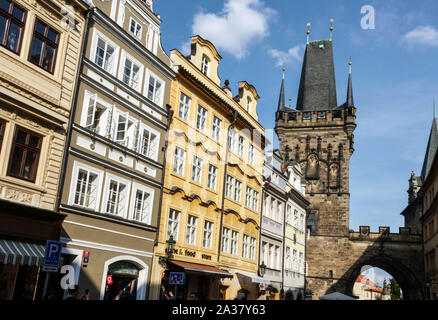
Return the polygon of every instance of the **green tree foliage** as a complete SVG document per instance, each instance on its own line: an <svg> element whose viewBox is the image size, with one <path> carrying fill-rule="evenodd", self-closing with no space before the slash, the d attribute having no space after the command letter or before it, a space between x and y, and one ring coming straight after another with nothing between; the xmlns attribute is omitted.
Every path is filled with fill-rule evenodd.
<svg viewBox="0 0 438 320"><path fill-rule="evenodd" d="M394 278L393 277L390 281L391 293L391 300L400 300L401 294L400 286Z"/></svg>

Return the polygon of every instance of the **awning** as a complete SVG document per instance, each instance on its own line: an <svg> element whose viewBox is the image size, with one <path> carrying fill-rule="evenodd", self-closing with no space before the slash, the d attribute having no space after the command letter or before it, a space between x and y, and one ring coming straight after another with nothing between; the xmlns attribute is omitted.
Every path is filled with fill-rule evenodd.
<svg viewBox="0 0 438 320"><path fill-rule="evenodd" d="M241 274L242 275L250 278L253 283L261 283L267 285L270 281L266 279L260 277L255 274L250 273L242 271L236 271L237 274Z"/></svg>
<svg viewBox="0 0 438 320"><path fill-rule="evenodd" d="M220 269L216 267L208 265L192 263L188 262L172 260L171 259L170 263L174 265L182 268L188 273L201 274L213 276L217 276L223 278L233 278L233 275L226 271Z"/></svg>
<svg viewBox="0 0 438 320"><path fill-rule="evenodd" d="M45 246L31 243L8 240L0 240L0 263L7 264L12 264L29 265L42 266L45 252Z"/></svg>

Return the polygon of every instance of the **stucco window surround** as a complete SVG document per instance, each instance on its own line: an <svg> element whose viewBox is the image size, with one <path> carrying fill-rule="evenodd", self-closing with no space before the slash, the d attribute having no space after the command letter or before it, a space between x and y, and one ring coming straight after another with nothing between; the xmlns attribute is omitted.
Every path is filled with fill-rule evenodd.
<svg viewBox="0 0 438 320"><path fill-rule="evenodd" d="M119 68L118 75L118 79L136 91L141 92L142 84L143 83L144 65L125 51L122 48L121 58L121 62Z"/></svg>
<svg viewBox="0 0 438 320"><path fill-rule="evenodd" d="M154 201L154 190L141 184L134 182L132 186L133 191L131 197L131 203L128 217L129 219L150 225L151 223L152 213Z"/></svg>
<svg viewBox="0 0 438 320"><path fill-rule="evenodd" d="M144 96L154 103L160 107L163 107L164 96L165 90L165 81L156 74L147 68L146 71L146 77L144 87Z"/></svg>
<svg viewBox="0 0 438 320"><path fill-rule="evenodd" d="M117 67L118 63L120 48L112 41L102 33L96 29L93 29L93 34L90 55L90 60L94 62L98 66L110 74L116 76Z"/></svg>
<svg viewBox="0 0 438 320"><path fill-rule="evenodd" d="M101 194L104 172L96 168L74 160L70 187L68 204L72 206L76 206L86 208L91 210L98 211L100 202ZM84 196L84 201L79 197Z"/></svg>
<svg viewBox="0 0 438 320"><path fill-rule="evenodd" d="M95 93L85 90L84 99L82 110L81 118L80 122L81 126L102 136L110 137L109 136L110 117L113 110L114 105L110 104L100 97Z"/></svg>
<svg viewBox="0 0 438 320"><path fill-rule="evenodd" d="M181 212L177 210L171 208L169 211L169 215L168 220L166 234L166 240L170 240L169 239L172 234L174 241L178 242L179 230L181 214Z"/></svg>
<svg viewBox="0 0 438 320"><path fill-rule="evenodd" d="M106 173L102 207L101 211L106 213L115 215L125 219L127 219L128 208L131 183L130 181L110 173Z"/></svg>

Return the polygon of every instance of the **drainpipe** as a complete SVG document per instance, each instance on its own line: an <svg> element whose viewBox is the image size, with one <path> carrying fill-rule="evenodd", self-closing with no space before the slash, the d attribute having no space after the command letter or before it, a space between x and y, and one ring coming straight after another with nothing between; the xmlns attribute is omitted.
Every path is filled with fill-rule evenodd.
<svg viewBox="0 0 438 320"><path fill-rule="evenodd" d="M221 211L221 216L219 232L218 254L217 260L219 264L220 258L221 247L222 233L223 222L224 212L225 190L226 186L226 182L228 163L228 156L230 144L229 142L230 131L234 126L237 121L238 114L237 111L233 111L233 119L231 123L229 125L227 131L227 144L225 156L225 163L224 170L222 194Z"/></svg>
<svg viewBox="0 0 438 320"><path fill-rule="evenodd" d="M167 126L167 130L165 140L164 149L163 153L164 153L163 167L161 180L160 195L159 204L158 215L158 219L156 235L154 242L154 246L158 246L158 240L160 228L162 205L164 186L165 172L166 166L167 160L166 162L167 156L168 143L169 137L170 125L173 119L173 116L174 112L169 104L168 105L167 103L166 108L168 112Z"/></svg>
<svg viewBox="0 0 438 320"><path fill-rule="evenodd" d="M283 301L285 296L284 283L284 277L285 269L284 271L285 259L285 238L286 220L286 211L288 199L288 193L286 193L286 201L284 206L283 219L283 242L283 246L282 265L282 288L281 288L283 291Z"/></svg>
<svg viewBox="0 0 438 320"><path fill-rule="evenodd" d="M259 222L260 227L259 234L259 247L258 264L257 269L259 269L259 267L261 264L261 252L262 248L261 246L262 220L263 215L264 211L264 205L265 189L265 185L263 173L262 174L262 185L261 202L261 206ZM259 272L257 272L258 277L259 276Z"/></svg>
<svg viewBox="0 0 438 320"><path fill-rule="evenodd" d="M69 152L69 148L71 141L72 131L72 127L74 120L75 112L76 114L78 96L80 77L82 73L84 64L83 60L87 46L85 45L88 43L90 18L91 12L92 9L85 12L85 33L82 42L82 50L80 54L79 61L79 68L76 77L76 81L71 110L70 109L69 121L67 129L67 133L61 168L58 192L56 199L55 207L55 211L59 212L60 205L65 182L65 174L67 163L67 159Z"/></svg>

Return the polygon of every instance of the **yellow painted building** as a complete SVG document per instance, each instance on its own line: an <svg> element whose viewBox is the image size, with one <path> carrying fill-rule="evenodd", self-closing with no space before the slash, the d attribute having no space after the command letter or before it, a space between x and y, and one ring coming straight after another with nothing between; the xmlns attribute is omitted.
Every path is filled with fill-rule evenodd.
<svg viewBox="0 0 438 320"><path fill-rule="evenodd" d="M251 277L257 277L258 264L260 217L264 139L264 129L258 122L256 108L259 97L254 87L246 82L239 82L238 93L233 96L227 80L222 87L218 73L220 56L212 43L196 35L192 39L190 55L186 57L177 50L171 50L171 59L178 77L172 82L170 104L174 113L168 136L164 189L158 241L154 255L150 299L157 299L172 291L180 299L256 299L258 295L257 285L251 282ZM172 271L185 274L185 285L174 286ZM171 256L167 254L170 235L176 241Z"/></svg>

